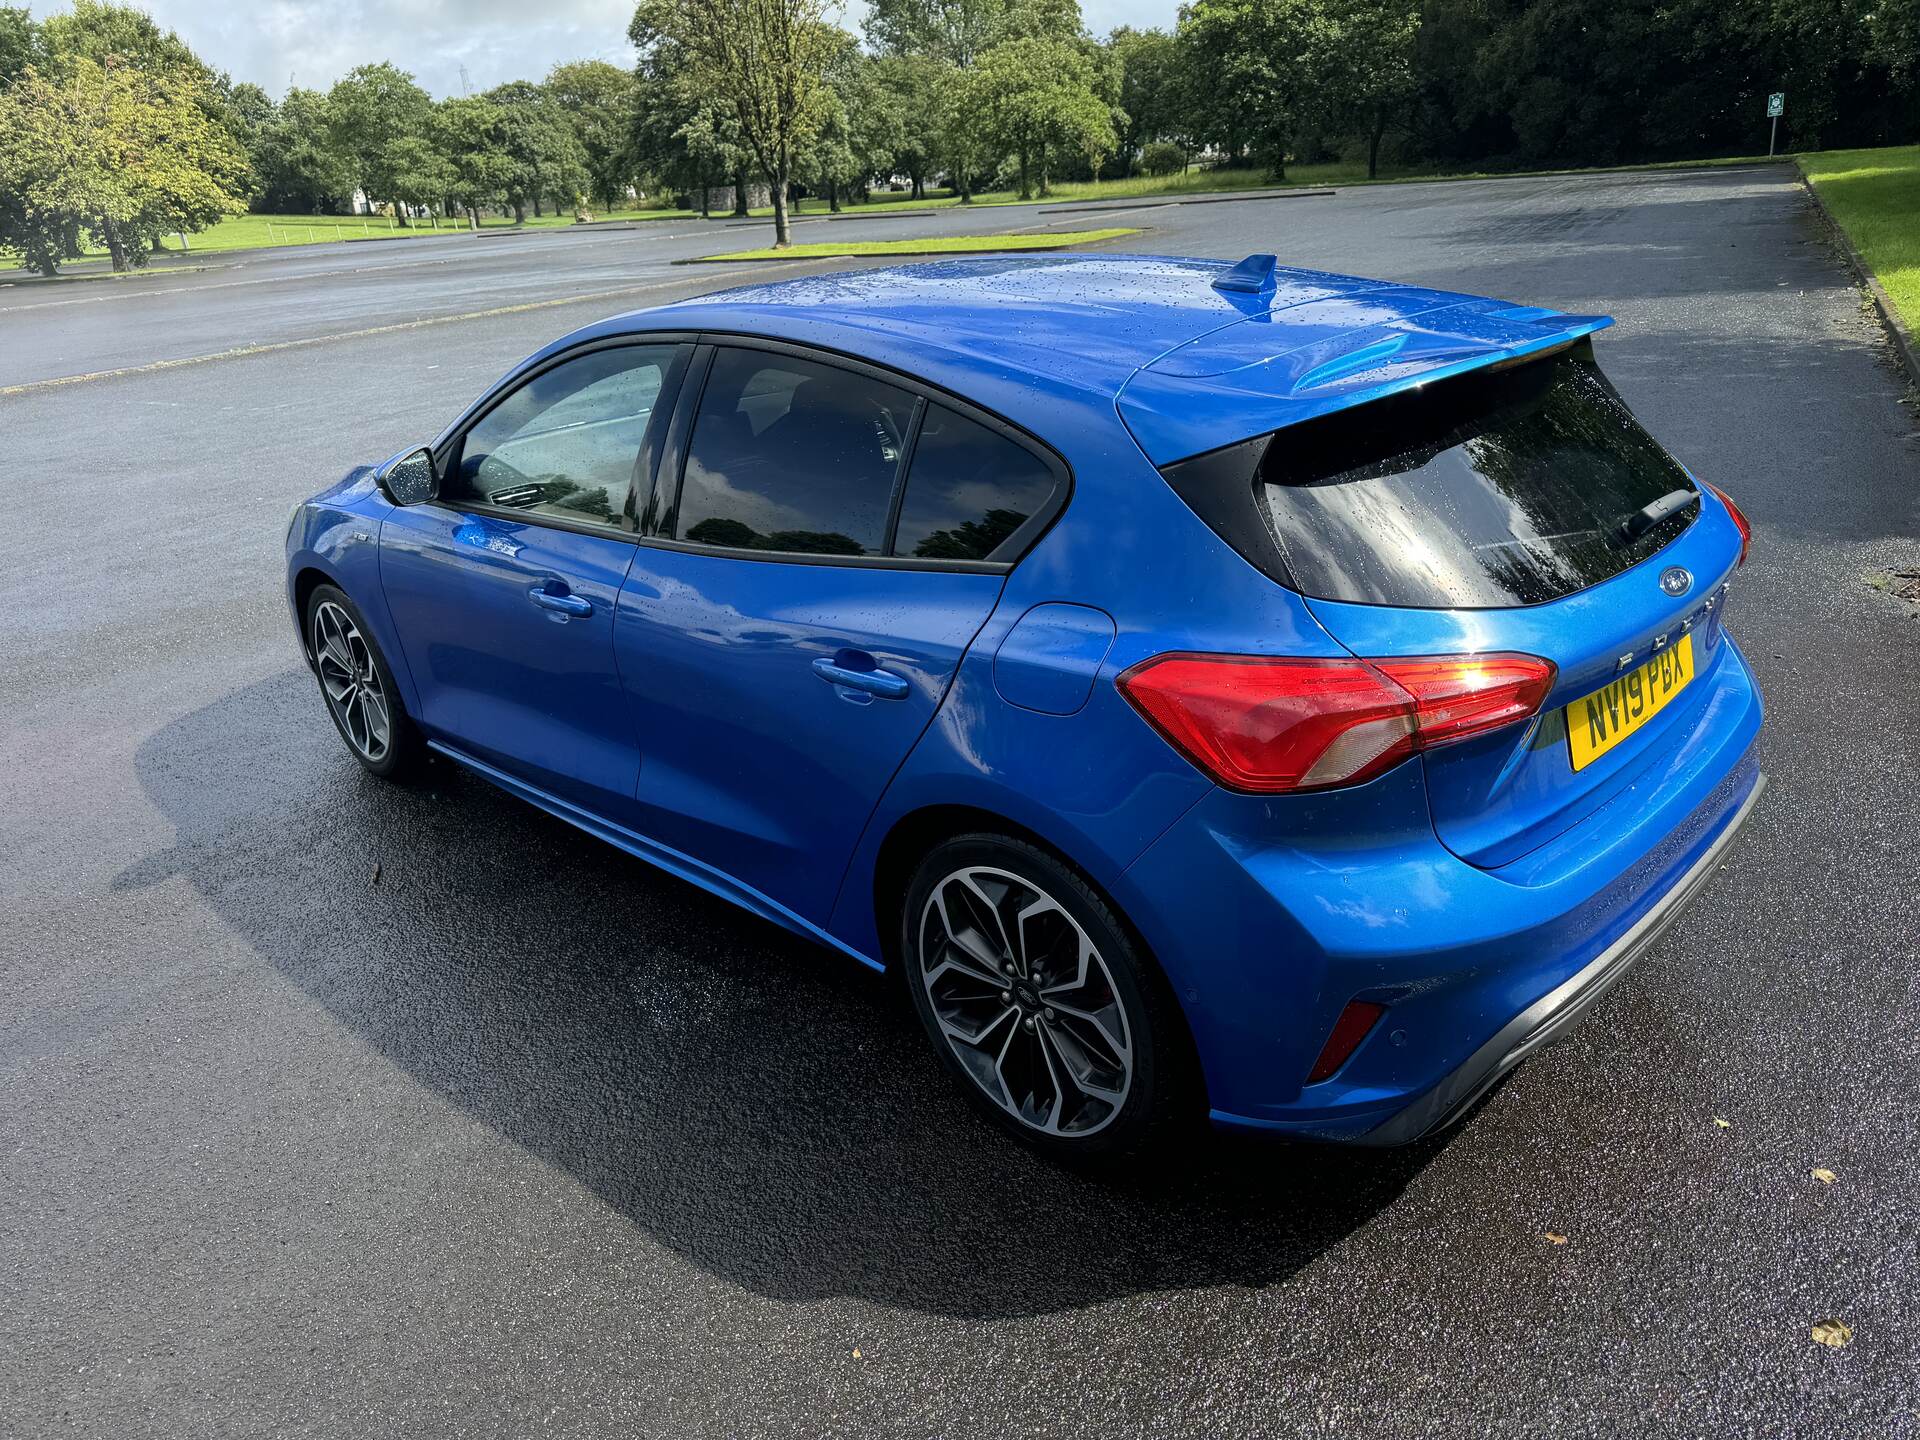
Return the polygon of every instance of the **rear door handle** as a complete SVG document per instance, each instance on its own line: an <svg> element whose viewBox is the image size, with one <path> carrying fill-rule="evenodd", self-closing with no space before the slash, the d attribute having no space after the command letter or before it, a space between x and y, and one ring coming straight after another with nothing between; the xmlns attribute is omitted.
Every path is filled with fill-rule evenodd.
<svg viewBox="0 0 1920 1440"><path fill-rule="evenodd" d="M592 615L593 605L589 600L569 593L563 589L556 591L544 585L530 587L529 597L536 606L566 616L579 618Z"/></svg>
<svg viewBox="0 0 1920 1440"><path fill-rule="evenodd" d="M903 677L881 669L864 670L852 669L835 663L833 659L822 657L812 661L812 669L821 679L833 684L861 691L884 699L897 700L906 698L910 692L909 682Z"/></svg>

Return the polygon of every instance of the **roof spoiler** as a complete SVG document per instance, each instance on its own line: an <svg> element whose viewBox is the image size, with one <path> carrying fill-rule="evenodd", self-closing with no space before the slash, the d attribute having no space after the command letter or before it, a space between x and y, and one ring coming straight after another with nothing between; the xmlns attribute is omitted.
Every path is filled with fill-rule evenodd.
<svg viewBox="0 0 1920 1440"><path fill-rule="evenodd" d="M1484 367L1515 365L1556 353L1612 322L1607 317L1573 315L1465 298L1461 301L1353 327L1348 301L1336 300L1279 309L1211 331L1134 372L1115 399L1119 412L1136 441L1156 465L1163 465L1354 405ZM1364 308L1370 292L1358 292L1353 303Z"/></svg>

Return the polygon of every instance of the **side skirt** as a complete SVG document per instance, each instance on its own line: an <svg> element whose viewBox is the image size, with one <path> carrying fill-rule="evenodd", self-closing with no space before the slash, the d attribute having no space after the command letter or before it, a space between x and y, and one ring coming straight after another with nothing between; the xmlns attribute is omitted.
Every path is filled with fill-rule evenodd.
<svg viewBox="0 0 1920 1440"><path fill-rule="evenodd" d="M531 785L438 739L428 740L429 748L464 766L501 789L607 843L789 931L849 957L879 973L885 965L850 946L764 894L717 869Z"/></svg>

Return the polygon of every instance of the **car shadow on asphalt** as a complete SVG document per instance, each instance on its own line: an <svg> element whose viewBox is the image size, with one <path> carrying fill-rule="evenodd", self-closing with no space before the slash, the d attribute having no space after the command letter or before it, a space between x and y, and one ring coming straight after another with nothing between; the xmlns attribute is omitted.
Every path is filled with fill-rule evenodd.
<svg viewBox="0 0 1920 1440"><path fill-rule="evenodd" d="M948 1316L980 1319L1054 1312L1157 1289L1283 1281L1394 1199L1435 1152L1437 1142L1386 1153L1208 1138L1176 1166L1095 1179L1043 1164L980 1122L951 1088L893 985L581 834L441 762L422 786L404 789L363 777L338 742L303 669L251 685L154 733L137 753L139 783L175 829L175 843L117 876L117 892L182 877L258 955L409 1076L588 1188L647 1234L717 1276L772 1298L801 1301L841 1295Z"/></svg>

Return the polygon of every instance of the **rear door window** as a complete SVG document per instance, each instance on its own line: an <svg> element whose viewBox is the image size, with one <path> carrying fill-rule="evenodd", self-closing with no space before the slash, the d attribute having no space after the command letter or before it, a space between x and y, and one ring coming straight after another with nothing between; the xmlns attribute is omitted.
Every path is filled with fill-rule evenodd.
<svg viewBox="0 0 1920 1440"><path fill-rule="evenodd" d="M1025 522L1047 506L1057 483L1054 472L1030 450L988 427L936 404L929 404L914 448L896 532L894 554L911 558L978 561L991 559Z"/></svg>
<svg viewBox="0 0 1920 1440"><path fill-rule="evenodd" d="M1271 575L1278 568L1301 592L1317 598L1418 608L1503 608L1551 601L1604 581L1652 556L1686 529L1699 514L1698 494L1684 470L1637 423L1583 346L1557 357L1455 377L1284 429L1262 439L1168 467L1168 480L1238 549ZM1250 485L1266 534L1215 519L1236 512L1216 492ZM1258 545L1278 554L1249 554Z"/></svg>
<svg viewBox="0 0 1920 1440"><path fill-rule="evenodd" d="M907 391L850 371L785 355L725 346L716 351L689 442L677 504L668 532L683 542L720 548L799 554L861 556L883 554L897 472L916 401Z"/></svg>

